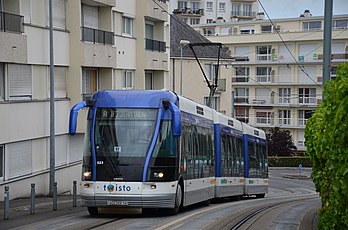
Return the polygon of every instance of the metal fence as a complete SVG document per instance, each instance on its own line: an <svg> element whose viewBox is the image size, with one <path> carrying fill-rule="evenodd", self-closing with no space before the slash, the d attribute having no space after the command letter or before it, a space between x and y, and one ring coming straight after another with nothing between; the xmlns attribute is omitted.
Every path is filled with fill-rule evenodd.
<svg viewBox="0 0 348 230"><path fill-rule="evenodd" d="M165 52L166 50L166 44L165 42L149 39L145 39L145 49L148 50L154 51Z"/></svg>
<svg viewBox="0 0 348 230"><path fill-rule="evenodd" d="M17 15L0 11L0 31L5 32L23 33L24 32L24 28L23 24L24 20L24 16Z"/></svg>
<svg viewBox="0 0 348 230"><path fill-rule="evenodd" d="M104 44L114 45L114 36L113 32L100 30L86 27L81 27L82 33L82 41L86 41L91 42L95 44L97 43L106 45Z"/></svg>

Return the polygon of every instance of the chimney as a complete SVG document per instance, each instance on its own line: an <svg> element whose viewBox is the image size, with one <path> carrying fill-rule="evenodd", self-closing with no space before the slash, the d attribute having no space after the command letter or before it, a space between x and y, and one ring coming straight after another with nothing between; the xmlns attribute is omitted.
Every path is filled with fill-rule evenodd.
<svg viewBox="0 0 348 230"><path fill-rule="evenodd" d="M308 10L305 10L303 15L304 17L308 17L312 16L312 13L311 15L310 10L306 9Z"/></svg>
<svg viewBox="0 0 348 230"><path fill-rule="evenodd" d="M265 15L264 12L258 12L256 16L256 20L264 20L265 19Z"/></svg>

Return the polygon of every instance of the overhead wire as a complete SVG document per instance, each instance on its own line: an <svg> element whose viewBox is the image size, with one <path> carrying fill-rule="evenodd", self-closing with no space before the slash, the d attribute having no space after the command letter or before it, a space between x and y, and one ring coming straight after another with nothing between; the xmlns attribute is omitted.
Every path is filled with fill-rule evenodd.
<svg viewBox="0 0 348 230"><path fill-rule="evenodd" d="M242 73L243 74L238 76L242 77L243 76L254 82L261 87L269 90L270 92L280 96L277 92L273 91L272 88L268 87L247 75L243 72L239 70L239 65L237 68L235 62L234 64L229 60L225 58L221 58L228 63L240 73ZM280 34L278 30L276 30L276 32L287 49L296 63L296 64L304 74L314 82L318 87L322 88L322 86L312 79L301 64L300 64L292 53L290 49ZM153 1L157 6L161 8L161 10L167 14L174 20L178 21L180 19L178 19L171 14L164 8L158 3L154 0ZM261 0L258 0L258 1L263 9L269 20L274 28L276 28L273 22L270 18L268 14L260 1ZM322 32L320 31L313 31L313 33L299 36L290 40L291 41L295 40L302 37L308 36L312 34L318 32ZM193 33L185 27L181 27L184 29L193 36L199 39L201 39L198 35ZM323 45L321 45L315 49L308 54L306 55L310 55L309 54L317 49L318 49ZM228 48L225 44L221 44L225 47ZM301 98L299 97L291 97L292 99L295 98ZM336 35L337 36L342 33L344 32L344 31ZM255 51L251 52L249 53L255 53ZM213 50L210 46L209 49Z"/></svg>

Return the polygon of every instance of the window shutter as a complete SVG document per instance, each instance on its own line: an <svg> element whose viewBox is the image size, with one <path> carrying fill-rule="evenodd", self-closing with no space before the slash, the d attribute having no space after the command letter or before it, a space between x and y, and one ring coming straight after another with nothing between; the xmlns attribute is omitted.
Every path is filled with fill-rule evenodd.
<svg viewBox="0 0 348 230"><path fill-rule="evenodd" d="M8 167L8 175L7 179L10 179L29 174L32 172L32 142L30 141L24 141L22 142L8 144L7 165L8 163L7 169Z"/></svg>
<svg viewBox="0 0 348 230"><path fill-rule="evenodd" d="M83 143L84 135L82 134L77 134L73 136L70 135L69 138L69 159L68 157L69 163L76 162L82 160L83 152Z"/></svg>
<svg viewBox="0 0 348 230"><path fill-rule="evenodd" d="M65 5L65 0L53 0L52 3L52 15L53 27L64 29L65 29L66 25Z"/></svg>
<svg viewBox="0 0 348 230"><path fill-rule="evenodd" d="M55 80L55 98L66 98L66 76L67 68L65 67L55 67L55 72L54 76Z"/></svg>
<svg viewBox="0 0 348 230"><path fill-rule="evenodd" d="M24 23L31 23L31 0L21 0L20 3L20 14L24 16Z"/></svg>
<svg viewBox="0 0 348 230"><path fill-rule="evenodd" d="M67 140L66 135L62 135L60 136L56 136L55 140L56 144L55 159L55 166L59 166L64 165L67 163ZM48 140L48 147L49 145L49 138Z"/></svg>
<svg viewBox="0 0 348 230"><path fill-rule="evenodd" d="M32 95L32 70L31 65L27 65L9 64L8 67L9 90L9 94L10 100L13 99L17 100L20 99L31 99Z"/></svg>
<svg viewBox="0 0 348 230"><path fill-rule="evenodd" d="M99 19L98 9L97 7L87 6L88 5L83 5L83 26L90 28L96 29L100 28L98 26L98 17Z"/></svg>

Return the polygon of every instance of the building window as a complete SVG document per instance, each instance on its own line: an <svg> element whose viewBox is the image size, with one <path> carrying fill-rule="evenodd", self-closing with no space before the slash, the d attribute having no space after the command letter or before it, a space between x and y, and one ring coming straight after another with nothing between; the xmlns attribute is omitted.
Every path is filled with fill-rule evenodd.
<svg viewBox="0 0 348 230"><path fill-rule="evenodd" d="M315 21L311 22L303 22L303 30L307 31L312 30L320 30L321 28L321 21Z"/></svg>
<svg viewBox="0 0 348 230"><path fill-rule="evenodd" d="M238 103L249 103L249 88L235 88L235 102Z"/></svg>
<svg viewBox="0 0 348 230"><path fill-rule="evenodd" d="M232 3L232 9L231 16L241 16L241 13L240 10L241 12L240 7L241 5L240 4L236 4Z"/></svg>
<svg viewBox="0 0 348 230"><path fill-rule="evenodd" d="M52 15L53 27L56 28L65 29L66 27L66 6L65 8L66 1L64 0L53 0L52 3ZM49 27L49 15L47 15L47 24Z"/></svg>
<svg viewBox="0 0 348 230"><path fill-rule="evenodd" d="M299 110L298 113L298 125L305 126L308 120L312 115L314 111L312 110Z"/></svg>
<svg viewBox="0 0 348 230"><path fill-rule="evenodd" d="M90 6L82 4L82 25L85 27L96 29L100 28L99 27L99 14L98 7L94 6Z"/></svg>
<svg viewBox="0 0 348 230"><path fill-rule="evenodd" d="M316 88L299 88L299 103L302 104L316 104L317 99L316 98Z"/></svg>
<svg viewBox="0 0 348 230"><path fill-rule="evenodd" d="M131 36L133 36L133 20L135 19L127 17L122 17L122 35Z"/></svg>
<svg viewBox="0 0 348 230"><path fill-rule="evenodd" d="M334 20L333 24L333 28L336 29L348 29L348 20Z"/></svg>
<svg viewBox="0 0 348 230"><path fill-rule="evenodd" d="M250 4L244 4L243 7L243 11L242 16L251 17L252 15L252 5Z"/></svg>
<svg viewBox="0 0 348 230"><path fill-rule="evenodd" d="M67 73L67 67L54 67L54 80L55 84L54 86L55 94L55 98L66 98L66 91Z"/></svg>
<svg viewBox="0 0 348 230"><path fill-rule="evenodd" d="M0 181L3 181L4 179L4 152L5 150L4 145L0 145Z"/></svg>
<svg viewBox="0 0 348 230"><path fill-rule="evenodd" d="M208 79L208 80L213 81L214 81L216 75L217 69L218 71L218 66L217 64L209 63L210 64L205 64L206 70L206 72L205 72Z"/></svg>
<svg viewBox="0 0 348 230"><path fill-rule="evenodd" d="M261 33L271 33L272 31L272 25L261 25Z"/></svg>
<svg viewBox="0 0 348 230"><path fill-rule="evenodd" d="M235 82L247 82L249 81L249 77L250 71L249 67L236 67L235 70Z"/></svg>
<svg viewBox="0 0 348 230"><path fill-rule="evenodd" d="M220 2L219 5L219 11L221 12L225 12L226 3L222 2Z"/></svg>
<svg viewBox="0 0 348 230"><path fill-rule="evenodd" d="M145 74L145 90L152 90L154 89L154 85L153 72L150 72L146 71Z"/></svg>
<svg viewBox="0 0 348 230"><path fill-rule="evenodd" d="M207 2L206 6L206 10L209 11L213 11L213 2Z"/></svg>
<svg viewBox="0 0 348 230"><path fill-rule="evenodd" d="M211 104L211 108L216 110L219 111L220 109L220 98L218 97L213 97L212 100ZM209 97L204 97L204 101L205 105L209 105L208 104Z"/></svg>
<svg viewBox="0 0 348 230"><path fill-rule="evenodd" d="M267 61L272 60L272 46L256 46L256 59L259 61Z"/></svg>
<svg viewBox="0 0 348 230"><path fill-rule="evenodd" d="M271 76L272 68L270 67L256 67L257 81L260 82L271 82Z"/></svg>
<svg viewBox="0 0 348 230"><path fill-rule="evenodd" d="M291 117L291 111L289 110L280 110L278 111L279 117L279 125L290 125Z"/></svg>
<svg viewBox="0 0 348 230"><path fill-rule="evenodd" d="M213 19L206 19L206 24L210 24L213 23Z"/></svg>
<svg viewBox="0 0 348 230"><path fill-rule="evenodd" d="M7 145L6 154L7 157L6 166L8 170L8 174L7 174L6 178L11 179L20 177L26 175L30 175L32 172L32 141L21 141L23 142L18 142L9 144Z"/></svg>
<svg viewBox="0 0 348 230"><path fill-rule="evenodd" d="M123 73L123 89L132 89L133 87L133 75L134 71L128 70L124 70Z"/></svg>
<svg viewBox="0 0 348 230"><path fill-rule="evenodd" d="M1 101L5 99L5 76L4 67L4 63L0 63L0 101Z"/></svg>
<svg viewBox="0 0 348 230"><path fill-rule="evenodd" d="M187 7L187 2L185 1L178 1L178 9L186 9Z"/></svg>
<svg viewBox="0 0 348 230"><path fill-rule="evenodd" d="M291 88L279 88L279 103L284 104L288 104L290 103L291 95Z"/></svg>
<svg viewBox="0 0 348 230"><path fill-rule="evenodd" d="M211 36L215 35L215 28L203 28L203 35L206 36Z"/></svg>
<svg viewBox="0 0 348 230"><path fill-rule="evenodd" d="M237 119L243 122L248 123L249 123L249 108L243 107L236 107L235 110L235 115L236 119Z"/></svg>
<svg viewBox="0 0 348 230"><path fill-rule="evenodd" d="M266 124L270 125L273 124L272 115L273 117L273 112L271 111L256 111L256 123L261 124Z"/></svg>
<svg viewBox="0 0 348 230"><path fill-rule="evenodd" d="M92 96L92 94L98 90L98 70L93 68L83 68L82 79L82 94L84 97L88 97Z"/></svg>
<svg viewBox="0 0 348 230"><path fill-rule="evenodd" d="M31 65L13 64L8 64L8 69L9 93L9 99L12 100L27 100L32 98L32 69Z"/></svg>
<svg viewBox="0 0 348 230"><path fill-rule="evenodd" d="M195 10L198 10L200 7L200 2L191 2L191 11L192 9L195 13Z"/></svg>
<svg viewBox="0 0 348 230"><path fill-rule="evenodd" d="M240 29L240 33L243 34L253 34L255 33L255 29L254 27L250 27L246 26L245 28L245 26L241 26Z"/></svg>
<svg viewBox="0 0 348 230"><path fill-rule="evenodd" d="M190 25L193 25L200 24L200 19L198 18L190 18Z"/></svg>
<svg viewBox="0 0 348 230"><path fill-rule="evenodd" d="M32 4L31 0L21 0L20 3L20 11L22 16L23 14L24 18L24 23L26 23L30 24L31 22L31 8L32 8L31 4ZM1 9L0 7L0 11L3 11L2 7ZM0 5L1 3L3 1L0 1Z"/></svg>

